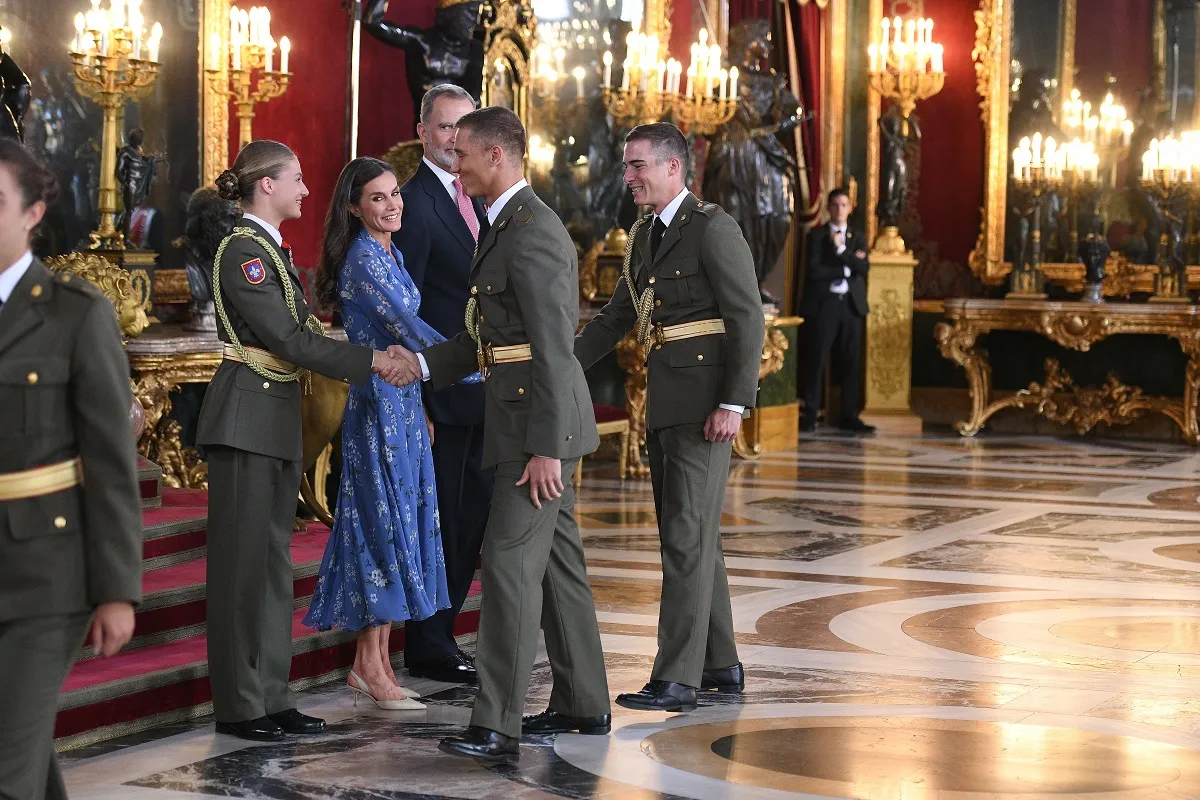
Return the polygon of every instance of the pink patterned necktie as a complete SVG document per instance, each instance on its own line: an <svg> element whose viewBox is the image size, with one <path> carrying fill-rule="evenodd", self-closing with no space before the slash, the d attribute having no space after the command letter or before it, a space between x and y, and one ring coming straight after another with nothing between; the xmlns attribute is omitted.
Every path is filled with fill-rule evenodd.
<svg viewBox="0 0 1200 800"><path fill-rule="evenodd" d="M479 232L480 228L472 202L466 195L459 179L455 178L453 182L458 209L469 229L474 240L478 243Z"/></svg>

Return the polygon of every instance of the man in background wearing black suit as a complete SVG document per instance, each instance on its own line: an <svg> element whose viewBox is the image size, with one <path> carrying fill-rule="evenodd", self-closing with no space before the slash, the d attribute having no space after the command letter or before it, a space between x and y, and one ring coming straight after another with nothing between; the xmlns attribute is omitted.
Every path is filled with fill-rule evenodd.
<svg viewBox="0 0 1200 800"><path fill-rule="evenodd" d="M871 433L876 429L859 418L860 375L861 369L860 356L865 318L868 312L866 278L869 269L865 238L861 231L851 228L848 223L851 206L849 195L843 189L834 189L828 196L829 222L809 231L806 243L806 275L800 313L804 317L803 388L805 407L802 432L815 430L823 380L831 352L837 352L836 362L841 382L841 411L839 426L842 430L858 433Z"/></svg>
<svg viewBox="0 0 1200 800"><path fill-rule="evenodd" d="M458 648L454 638L454 623L472 582L491 503L493 472L482 467L485 391L482 383L455 385L437 392L425 390L425 410L434 424L433 454L450 606L423 621L406 623L405 663L410 675L443 681L475 684L477 680L473 659ZM458 119L476 108L475 100L459 86L443 84L432 87L423 97L417 129L425 154L414 176L401 189L404 202L403 225L393 238L404 259L404 264L422 295L419 316L445 337L452 338L464 330L470 269L476 245L487 231L487 217L479 201L468 198L454 173L458 165L453 148Z"/></svg>

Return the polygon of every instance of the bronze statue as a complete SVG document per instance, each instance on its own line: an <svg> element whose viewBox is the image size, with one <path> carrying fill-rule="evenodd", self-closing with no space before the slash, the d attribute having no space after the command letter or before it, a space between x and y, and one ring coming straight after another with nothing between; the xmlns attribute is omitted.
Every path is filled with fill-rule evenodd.
<svg viewBox="0 0 1200 800"><path fill-rule="evenodd" d="M785 79L769 68L761 68L763 60L769 61L771 50L770 21L763 19L750 19L738 23L729 32L729 54L741 54L739 82L740 103L732 119L714 134L705 168L703 184L705 199L717 203L738 222L752 251L761 292L765 302L775 302L761 287L783 251L793 218L798 165L775 135L791 129L801 120L799 102L787 87Z"/></svg>
<svg viewBox="0 0 1200 800"><path fill-rule="evenodd" d="M217 191L210 187L203 187L192 193L187 205L187 218L184 237L177 243L184 247L186 269L191 298L190 307L190 320L186 330L217 331L212 290L213 263L219 245L232 231L241 216L241 211L235 204L220 198Z"/></svg>
<svg viewBox="0 0 1200 800"><path fill-rule="evenodd" d="M4 108L0 111L0 136L7 136L24 141L24 119L31 102L31 88L29 79L7 52L0 51L0 99Z"/></svg>
<svg viewBox="0 0 1200 800"><path fill-rule="evenodd" d="M1082 299L1086 302L1103 303L1102 286L1105 275L1105 265L1111 249L1102 233L1102 222L1098 217L1092 219L1091 229L1086 238L1078 245L1078 255L1085 266L1085 285Z"/></svg>
<svg viewBox="0 0 1200 800"><path fill-rule="evenodd" d="M406 72L413 109L414 122L420 119L420 103L426 92L435 85L448 83L460 86L478 101L481 95L483 70L483 46L475 36L481 0L438 0L434 26L428 29L402 26L384 19L390 0L369 0L364 11L364 27L373 36L386 44L404 50L406 55Z"/></svg>
<svg viewBox="0 0 1200 800"><path fill-rule="evenodd" d="M880 184L881 192L877 210L882 226L898 226L906 203L908 182L907 165L907 148L910 141L919 141L921 135L916 115L912 116L906 121L901 115L899 108L894 105L878 120L883 145L882 166Z"/></svg>
<svg viewBox="0 0 1200 800"><path fill-rule="evenodd" d="M130 240L129 225L135 209L144 204L154 183L156 167L158 163L165 163L165 158L147 155L143 153L144 129L138 128L129 133L128 143L119 149L117 159L117 177L121 188L124 207L116 226L125 233L126 241Z"/></svg>

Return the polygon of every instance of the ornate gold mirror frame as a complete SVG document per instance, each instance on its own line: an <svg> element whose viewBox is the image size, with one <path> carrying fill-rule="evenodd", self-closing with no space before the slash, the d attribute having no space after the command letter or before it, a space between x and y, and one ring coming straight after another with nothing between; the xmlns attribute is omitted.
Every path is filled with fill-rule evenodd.
<svg viewBox="0 0 1200 800"><path fill-rule="evenodd" d="M981 0L975 13L976 39L972 55L975 65L981 113L985 134L985 192L980 231L976 245L969 257L969 267L986 285L1002 284L1013 266L1004 260L1005 214L1007 205L1009 96L1011 85L1011 43L1014 0ZM1151 264L1132 264L1115 251L1109 257L1104 294L1123 294L1153 291L1153 276L1158 267ZM1059 96L1069 93L1074 81L1078 0L1059 0L1062 8L1058 65ZM1160 98L1165 97L1166 61L1165 0L1153 0L1152 51L1153 62L1152 89ZM1082 288L1084 268L1080 263L1043 263L1041 267L1048 280L1075 292ZM1200 283L1200 265L1188 265L1189 285Z"/></svg>
<svg viewBox="0 0 1200 800"><path fill-rule="evenodd" d="M528 96L530 86L529 59L536 42L536 18L528 0L486 0L480 7L480 23L484 28L484 71L481 101L483 106L504 105L516 113L526 127L530 124ZM499 96L492 83L498 70L505 70L512 82L511 98Z"/></svg>
<svg viewBox="0 0 1200 800"><path fill-rule="evenodd" d="M204 73L204 65L209 62L207 50L214 35L218 37L223 53L228 44L229 30L227 22L231 0L204 0L202 8L201 29L197 67L201 92L201 126L200 135L201 185L213 185L217 176L229 165L228 98L217 91ZM222 71L226 67L222 59Z"/></svg>

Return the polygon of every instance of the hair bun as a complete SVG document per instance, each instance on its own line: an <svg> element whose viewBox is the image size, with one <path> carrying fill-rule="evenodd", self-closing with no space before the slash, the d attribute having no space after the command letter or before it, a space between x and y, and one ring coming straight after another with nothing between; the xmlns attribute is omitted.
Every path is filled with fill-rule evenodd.
<svg viewBox="0 0 1200 800"><path fill-rule="evenodd" d="M229 201L239 201L242 197L242 193L240 187L240 181L236 173L230 169L226 169L216 179L215 183L220 198Z"/></svg>

